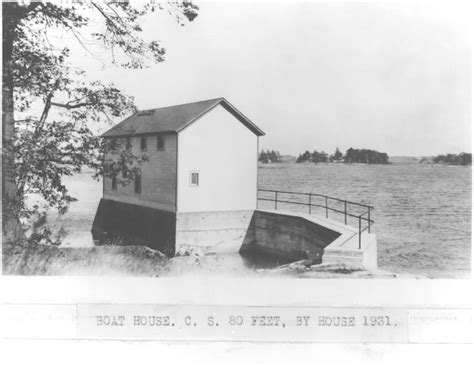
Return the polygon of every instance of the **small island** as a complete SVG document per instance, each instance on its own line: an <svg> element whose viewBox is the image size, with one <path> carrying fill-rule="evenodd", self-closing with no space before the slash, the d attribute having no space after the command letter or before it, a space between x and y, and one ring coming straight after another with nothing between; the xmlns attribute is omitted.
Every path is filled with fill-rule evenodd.
<svg viewBox="0 0 474 366"><path fill-rule="evenodd" d="M434 157L423 157L420 159L420 163L425 164L434 164L455 165L459 165L463 166L472 165L472 154L463 152L459 154L451 154L449 153L444 155L440 154Z"/></svg>

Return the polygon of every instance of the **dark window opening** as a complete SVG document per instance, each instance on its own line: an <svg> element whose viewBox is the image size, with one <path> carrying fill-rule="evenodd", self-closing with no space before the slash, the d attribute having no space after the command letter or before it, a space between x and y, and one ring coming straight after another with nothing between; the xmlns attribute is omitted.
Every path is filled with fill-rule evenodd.
<svg viewBox="0 0 474 366"><path fill-rule="evenodd" d="M141 173L137 173L135 176L135 193L140 194L141 192Z"/></svg>
<svg viewBox="0 0 474 366"><path fill-rule="evenodd" d="M158 135L157 138L157 150L160 151L164 150L164 136L162 135Z"/></svg>
<svg viewBox="0 0 474 366"><path fill-rule="evenodd" d="M146 151L147 149L147 143L146 136L142 136L140 142L141 151Z"/></svg>
<svg viewBox="0 0 474 366"><path fill-rule="evenodd" d="M191 175L191 186L199 186L199 173L197 172L192 172Z"/></svg>
<svg viewBox="0 0 474 366"><path fill-rule="evenodd" d="M120 146L119 143L119 139L117 138L112 138L110 141L110 149L113 150L117 150L118 146Z"/></svg>
<svg viewBox="0 0 474 366"><path fill-rule="evenodd" d="M117 178L115 175L113 176L112 177L111 187L113 191L117 191Z"/></svg>

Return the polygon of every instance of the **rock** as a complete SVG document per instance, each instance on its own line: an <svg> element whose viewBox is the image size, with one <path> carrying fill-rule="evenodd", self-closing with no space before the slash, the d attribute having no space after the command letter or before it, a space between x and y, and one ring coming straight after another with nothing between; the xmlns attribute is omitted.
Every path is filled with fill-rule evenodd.
<svg viewBox="0 0 474 366"><path fill-rule="evenodd" d="M322 263L322 259L320 258L310 258L312 259L307 259L303 261L302 260L302 265L307 266L305 267L310 267L314 265L318 265Z"/></svg>

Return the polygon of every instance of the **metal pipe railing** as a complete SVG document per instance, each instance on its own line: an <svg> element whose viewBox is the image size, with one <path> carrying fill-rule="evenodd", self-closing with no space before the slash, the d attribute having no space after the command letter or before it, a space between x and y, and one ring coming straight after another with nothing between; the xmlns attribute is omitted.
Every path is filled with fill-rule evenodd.
<svg viewBox="0 0 474 366"><path fill-rule="evenodd" d="M258 192L269 192L274 194L274 198L266 198L257 196L257 201L269 201L274 202L274 207L276 211L278 208L278 203L282 203L300 205L308 206L308 210L310 215L312 214L312 207L319 207L325 209L326 218L329 218L329 211L336 212L344 215L344 222L347 226L347 218L352 217L358 219L359 250L361 247L361 239L362 233L367 229L369 234L371 231L371 225L375 223L371 218L371 210L375 210L373 206L346 200L321 194L296 192L262 189L258 189ZM308 202L292 201L288 199L279 199L278 194L308 196ZM348 205L354 205L360 207L367 208L366 212L359 214L348 212ZM329 200L341 202L344 204L344 211L342 211L329 205ZM314 197L321 197L325 199L325 205L314 203L312 199ZM367 227L362 227L362 221L367 221Z"/></svg>
<svg viewBox="0 0 474 366"><path fill-rule="evenodd" d="M309 195L322 197L326 197L330 199L342 202L347 202L348 204L357 205L362 207L374 209L374 207L372 206L356 202L345 200L338 198L326 195L314 193L294 192L287 191L273 190L263 189L259 188L258 191L265 192L276 192L284 194L306 195Z"/></svg>

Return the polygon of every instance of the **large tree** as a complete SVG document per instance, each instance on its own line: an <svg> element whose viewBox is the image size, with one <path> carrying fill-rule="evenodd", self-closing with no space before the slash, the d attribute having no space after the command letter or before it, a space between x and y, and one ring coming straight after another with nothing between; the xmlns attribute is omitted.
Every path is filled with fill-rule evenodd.
<svg viewBox="0 0 474 366"><path fill-rule="evenodd" d="M150 12L162 10L175 17L176 21L183 25L197 16L198 7L188 1L179 2L135 4L126 1L106 2L92 1L60 5L44 2L2 2L3 23L2 155L3 240L7 241L21 239L23 231L20 220L30 217L39 206L26 203L25 197L29 194L40 195L46 205L64 211L73 199L62 182L62 176L80 172L84 166L92 168L96 176L100 174L123 177L123 184L136 173L137 165L147 159L143 156L135 156L130 150L118 148L121 142L104 143L94 135L91 123L110 121L135 111L134 99L125 95L113 85L87 79L80 65L72 65L69 60L70 50L67 44L57 44L48 37L51 32L63 32L72 36L75 42L92 54L85 40L92 40L109 51L110 62L127 69L139 69L164 60L165 50L156 39L146 43L141 34L140 19ZM113 150L120 151L114 158L104 162L104 152ZM99 19L104 27L91 27L91 23Z"/></svg>

